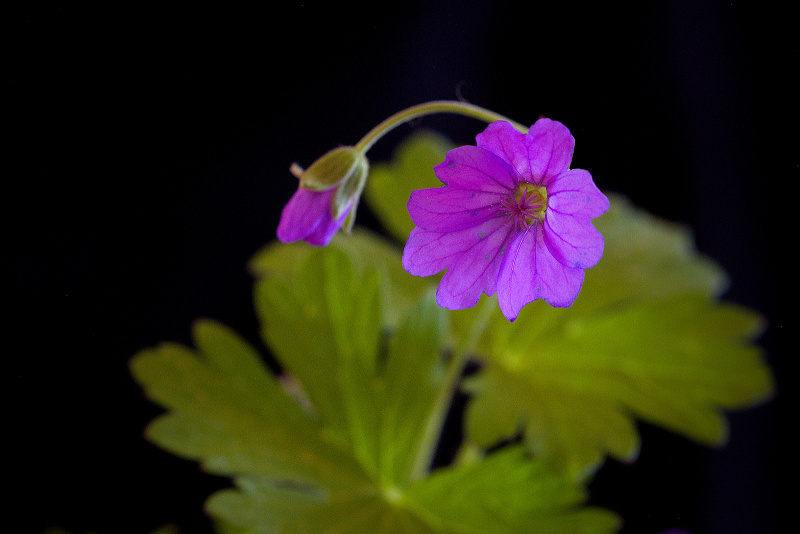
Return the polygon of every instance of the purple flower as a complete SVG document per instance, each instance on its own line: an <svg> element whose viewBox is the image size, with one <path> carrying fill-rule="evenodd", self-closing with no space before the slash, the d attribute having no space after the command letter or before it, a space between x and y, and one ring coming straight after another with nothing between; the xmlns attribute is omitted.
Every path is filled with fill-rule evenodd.
<svg viewBox="0 0 800 534"><path fill-rule="evenodd" d="M347 231L351 230L355 217L355 211L367 177L369 166L364 154L353 147L340 147L325 154L304 171L294 164L291 171L301 181L297 190L283 209L277 231L277 237L284 242L304 240L313 245L326 246L335 234L344 224Z"/></svg>
<svg viewBox="0 0 800 534"><path fill-rule="evenodd" d="M316 191L299 187L283 209L277 231L277 237L285 243L303 240L313 245L325 246L329 243L333 236L340 228L349 214L352 204L348 205L339 219L334 219L332 204L336 189L334 188L323 191Z"/></svg>
<svg viewBox="0 0 800 534"><path fill-rule="evenodd" d="M448 151L444 162L434 167L435 174L445 185L441 187L414 191L408 203L409 213L416 227L410 234L403 255L403 266L412 275L429 276L447 269L437 289L437 303L446 309L461 309L474 306L482 293L498 295L499 306L507 319L513 321L523 306L539 297L555 307L569 307L578 296L584 277L584 269L594 266L602 257L604 240L590 220L608 211L609 201L596 187L588 171L569 168L574 146L574 138L562 123L540 118L525 135L505 121L493 122L477 138L477 146L464 146Z"/></svg>

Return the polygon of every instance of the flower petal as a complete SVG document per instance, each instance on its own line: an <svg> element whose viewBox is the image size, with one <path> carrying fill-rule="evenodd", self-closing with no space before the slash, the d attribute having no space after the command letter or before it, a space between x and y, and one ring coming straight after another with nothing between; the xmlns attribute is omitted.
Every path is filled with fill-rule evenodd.
<svg viewBox="0 0 800 534"><path fill-rule="evenodd" d="M505 193L517 186L518 179L513 169L502 159L491 152L474 146L462 146L447 152L444 162L434 167L435 174L443 183L467 190L483 192Z"/></svg>
<svg viewBox="0 0 800 534"><path fill-rule="evenodd" d="M574 147L574 139L567 128L559 122L544 118L537 121L526 134L521 133L506 121L497 121L489 125L486 130L476 137L478 147L488 150L505 160L516 170L522 180L537 184L547 185L550 179L568 169Z"/></svg>
<svg viewBox="0 0 800 534"><path fill-rule="evenodd" d="M585 269L595 266L602 256L604 247L604 240L599 231L595 229L588 217L581 214L569 215L548 209L544 223L544 240L551 253L559 262L568 267L578 269Z"/></svg>
<svg viewBox="0 0 800 534"><path fill-rule="evenodd" d="M528 158L528 154L532 140L524 133L519 131L506 121L496 121L488 125L484 131L476 136L477 146L491 152L501 158L513 167L520 176L528 182L530 178L530 164Z"/></svg>
<svg viewBox="0 0 800 534"><path fill-rule="evenodd" d="M321 246L327 246L331 239L341 227L346 219L352 208L353 202L351 201L338 220L334 220L332 213L327 213L317 227L315 231L308 235L305 239L309 244Z"/></svg>
<svg viewBox="0 0 800 534"><path fill-rule="evenodd" d="M276 236L283 242L292 242L304 239L316 231L319 226L328 220L332 220L331 210L330 206L335 189L319 192L302 188L298 189L283 208Z"/></svg>
<svg viewBox="0 0 800 534"><path fill-rule="evenodd" d="M554 307L567 307L571 305L579 293L584 277L583 269L572 269L565 266L555 259L544 243L542 224L535 224L526 232L521 234L512 242L503 258L498 277L497 288L499 305L505 317L510 321L515 320L522 308L528 303L541 298Z"/></svg>
<svg viewBox="0 0 800 534"><path fill-rule="evenodd" d="M596 217L601 215L609 209L609 200L595 185L589 172L579 169L564 171L549 183L547 188L548 198L548 211L553 210L565 214L576 214L580 213L589 217Z"/></svg>
<svg viewBox="0 0 800 534"><path fill-rule="evenodd" d="M430 231L443 232L451 232L474 227L491 218L501 215L499 208L500 200L509 194L503 195L499 193L481 192L458 188L452 185L448 185L443 187L413 191L407 206L411 218L417 227Z"/></svg>
<svg viewBox="0 0 800 534"><path fill-rule="evenodd" d="M460 309L474 306L483 291L491 296L496 290L497 273L501 264L500 257L512 230L501 218L493 218L474 228L453 232L432 232L417 228L412 231L405 247L402 261L404 269L412 275L421 276L428 276L447 269L437 291L437 301L440 306L449 309Z"/></svg>
<svg viewBox="0 0 800 534"><path fill-rule="evenodd" d="M551 179L565 171L569 168L574 150L575 141L570 132L562 123L545 118L536 121L529 131L527 135L533 138L533 149L528 155L531 162L531 173L538 184L548 185Z"/></svg>

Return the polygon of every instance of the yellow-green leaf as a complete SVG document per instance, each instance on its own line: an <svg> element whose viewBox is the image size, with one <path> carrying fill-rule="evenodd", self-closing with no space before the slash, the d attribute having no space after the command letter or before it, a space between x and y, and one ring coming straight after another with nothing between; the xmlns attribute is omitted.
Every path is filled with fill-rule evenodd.
<svg viewBox="0 0 800 534"><path fill-rule="evenodd" d="M532 524L541 532L609 532L617 526L617 518L608 512L580 507L586 498L581 485L520 453L492 455L475 463L451 467L429 475L418 471L422 439L439 407L445 375L444 342L448 339L446 315L428 291L404 313L396 327L384 330L376 271L356 268L350 257L337 248L313 249L291 274L260 277L257 301L268 345L289 372L280 381L265 369L256 351L227 328L206 320L195 325L195 350L170 343L139 353L132 363L133 373L151 398L169 410L149 427L147 436L159 445L183 457L199 460L208 471L233 477L236 487L213 494L206 506L226 532L247 533L357 532L455 534L528 532ZM284 390L291 386L310 402L302 407ZM473 500L463 499L467 487Z"/></svg>
<svg viewBox="0 0 800 534"><path fill-rule="evenodd" d="M420 297L426 289L435 284L433 280L409 275L401 266L401 250L397 245L367 229L357 228L349 235L340 233L334 236L327 248L337 249L345 253L358 273L371 268L378 276L383 315L382 320L387 328L396 326L402 316ZM275 241L265 246L252 257L249 263L249 270L259 280L265 278L280 279L289 284L296 278L298 267L317 249L302 242L286 244Z"/></svg>
<svg viewBox="0 0 800 534"><path fill-rule="evenodd" d="M430 131L422 131L411 135L402 142L395 151L391 162L373 165L365 189L365 198L370 207L374 211L389 234L404 244L414 226L408 213L407 203L413 190L442 186L434 174L433 167L442 162L448 150L454 148L453 143L438 134Z"/></svg>
<svg viewBox="0 0 800 534"><path fill-rule="evenodd" d="M605 254L599 265L587 271L581 295L572 307L558 310L538 301L526 307L514 323L508 322L496 311L478 347L486 368L466 386L475 395L466 412L467 438L484 447L522 432L529 450L562 466L575 476L590 474L608 454L622 461L633 461L639 451L639 437L634 424L637 419L659 425L704 444L717 445L726 442L727 426L723 410L747 407L770 397L773 381L759 348L751 343L763 326L759 315L745 308L719 302L716 298L728 282L720 268L695 252L688 231L635 209L621 198L612 196L612 212L596 221L606 237Z"/></svg>

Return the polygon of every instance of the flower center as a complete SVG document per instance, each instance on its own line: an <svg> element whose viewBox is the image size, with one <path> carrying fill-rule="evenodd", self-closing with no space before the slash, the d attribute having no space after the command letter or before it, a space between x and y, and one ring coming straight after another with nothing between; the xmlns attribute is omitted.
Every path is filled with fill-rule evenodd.
<svg viewBox="0 0 800 534"><path fill-rule="evenodd" d="M507 224L513 221L515 230L526 229L536 220L540 221L544 220L547 206L547 189L543 186L538 186L533 184L521 182L509 197L501 201L501 204L508 217L506 221Z"/></svg>

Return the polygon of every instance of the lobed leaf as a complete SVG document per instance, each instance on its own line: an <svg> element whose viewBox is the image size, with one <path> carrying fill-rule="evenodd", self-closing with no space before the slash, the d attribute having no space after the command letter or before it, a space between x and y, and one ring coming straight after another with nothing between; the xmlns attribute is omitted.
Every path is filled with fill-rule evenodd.
<svg viewBox="0 0 800 534"><path fill-rule="evenodd" d="M446 312L436 305L434 291L428 291L416 307L409 311L404 320L389 340L386 353L386 362L381 374L385 400L382 409L380 436L382 440L380 458L382 476L385 484L401 485L411 481L419 471L427 469L427 459L418 451L428 424L439 404L446 378L446 368L441 358L448 326Z"/></svg>
<svg viewBox="0 0 800 534"><path fill-rule="evenodd" d="M605 510L581 506L587 497L584 491L546 463L529 458L519 446L493 454L478 462L444 468L403 488L388 488L381 492L335 493L323 500L298 499L257 480L240 480L238 489L217 493L209 502L209 510L247 528L244 532L268 532L297 533L314 532L337 533L362 532L424 534L526 534L530 532L553 533L607 533L616 531L620 524L619 517Z"/></svg>
<svg viewBox="0 0 800 534"><path fill-rule="evenodd" d="M632 208L624 199L612 196L612 211L596 221L606 237L605 255L596 267L588 270L581 294L570 309L554 309L537 302L527 307L512 325L495 312L478 348L486 368L465 386L474 396L467 410L465 423L469 440L486 447L521 432L530 451L556 462L575 476L590 474L608 454L622 461L633 461L639 452L639 437L635 427L635 419L657 424L704 444L720 445L727 439L727 425L722 410L747 407L770 397L773 381L759 348L750 343L762 330L762 318L752 311L715 300L728 281L717 265L695 253L687 231Z"/></svg>
<svg viewBox="0 0 800 534"><path fill-rule="evenodd" d="M581 312L632 299L645 299L697 292L718 298L728 288L729 282L727 275L716 263L695 251L691 230L682 225L666 221L633 206L625 197L615 194L608 194L612 206L607 213L591 221L604 237L605 245L603 257L597 266L585 271L585 279L581 294L575 304Z"/></svg>
<svg viewBox="0 0 800 534"><path fill-rule="evenodd" d="M435 284L432 280L413 276L406 273L401 264L401 251L397 245L367 229L355 228L351 234L347 235L340 233L334 236L327 248L336 249L346 254L356 271L374 270L378 275L384 326L391 328L396 326L407 310L415 304L425 290ZM267 277L283 280L290 285L297 275L297 266L303 264L316 249L301 242L286 244L275 241L260 249L251 259L248 266L250 272L259 280Z"/></svg>
<svg viewBox="0 0 800 534"><path fill-rule="evenodd" d="M292 377L282 383L301 389L311 404L300 407L275 377L265 370L255 350L225 327L209 321L198 321L194 329L195 350L170 343L139 353L132 362L133 373L152 399L169 409L148 428L148 438L176 454L201 461L206 470L234 477L236 487L213 494L206 506L223 531L240 533L363 532L449 533L463 534L476 532L476 525L491 526L486 532L506 533L527 532L522 525L538 525L545 532L608 532L618 524L611 513L579 507L586 495L571 481L518 453L514 456L494 455L481 462L444 469L428 477L418 471L422 438L433 413L439 408L446 369L442 359L448 326L446 312L436 305L432 292L426 292L388 332L374 318L382 316L376 270L360 270L341 249L313 249L297 267L295 276L266 275L259 279L256 300L268 344ZM509 505L520 511L522 520L508 515ZM472 488L467 501L456 487ZM476 511L474 502L486 502Z"/></svg>
<svg viewBox="0 0 800 534"><path fill-rule="evenodd" d="M299 267L296 277L288 280L275 277L266 277L257 282L255 291L256 307L261 320L264 339L289 375L298 381L309 400L319 423L347 448L352 448L371 473L375 473L374 456L377 423L374 419L374 407L369 405L375 396L373 380L382 329L378 279L373 269L358 277L346 256L338 250L314 249Z"/></svg>
<svg viewBox="0 0 800 534"><path fill-rule="evenodd" d="M512 446L496 452L480 461L443 469L411 486L406 494L410 506L420 510L420 514L432 517L445 531L468 534L545 533L568 533L613 532L620 527L618 517L608 511L590 507L580 507L586 498L585 491L577 486L546 462L529 458L521 446Z"/></svg>
<svg viewBox="0 0 800 534"><path fill-rule="evenodd" d="M276 478L291 477L306 483L351 484L365 480L361 467L339 448L329 442L262 366L255 351L228 329L212 321L198 321L194 328L195 343L202 349L197 352L175 344L163 344L159 347L142 351L131 362L132 373L152 400L172 410L153 421L146 432L148 438L163 448L184 457L200 460L208 471L222 475L259 474Z"/></svg>

